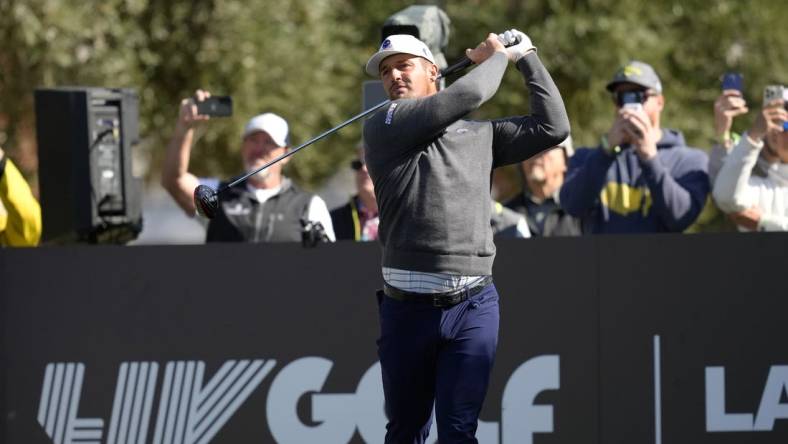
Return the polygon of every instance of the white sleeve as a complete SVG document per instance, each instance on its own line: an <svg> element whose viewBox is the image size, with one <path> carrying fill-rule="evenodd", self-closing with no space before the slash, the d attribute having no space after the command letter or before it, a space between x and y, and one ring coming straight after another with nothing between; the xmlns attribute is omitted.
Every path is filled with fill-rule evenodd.
<svg viewBox="0 0 788 444"><path fill-rule="evenodd" d="M758 231L788 231L788 216L781 215L775 214L763 214L760 219L758 223Z"/></svg>
<svg viewBox="0 0 788 444"><path fill-rule="evenodd" d="M307 216L308 220L320 222L322 224L326 234L331 242L335 242L336 240L330 213L323 199L316 195L311 200Z"/></svg>
<svg viewBox="0 0 788 444"><path fill-rule="evenodd" d="M719 208L728 213L747 210L758 203L758 186L751 183L751 171L757 161L763 142L754 145L746 134L741 137L739 142L726 159L714 183L713 196Z"/></svg>

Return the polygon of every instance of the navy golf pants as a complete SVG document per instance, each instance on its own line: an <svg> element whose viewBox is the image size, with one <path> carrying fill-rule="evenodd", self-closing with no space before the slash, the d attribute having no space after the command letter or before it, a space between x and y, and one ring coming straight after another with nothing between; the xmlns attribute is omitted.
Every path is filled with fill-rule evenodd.
<svg viewBox="0 0 788 444"><path fill-rule="evenodd" d="M472 298L449 308L437 308L427 303L397 301L378 292L381 332L378 347L388 419L385 443L409 444L424 443L431 425L431 415L434 404L439 444L466 443L477 443L475 436L479 415L488 386L497 344L499 321L498 292L491 283Z"/></svg>

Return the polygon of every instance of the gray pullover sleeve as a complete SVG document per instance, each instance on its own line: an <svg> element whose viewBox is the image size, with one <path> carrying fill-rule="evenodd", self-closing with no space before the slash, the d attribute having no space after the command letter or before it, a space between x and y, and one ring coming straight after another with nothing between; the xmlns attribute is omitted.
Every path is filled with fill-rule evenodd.
<svg viewBox="0 0 788 444"><path fill-rule="evenodd" d="M494 95L498 88L508 63L506 55L502 53L496 53L483 63L442 91L427 97L415 99L398 99L374 114L364 125L364 137L368 145L376 147L380 161L386 161L421 147L438 137L446 127L475 110Z"/></svg>
<svg viewBox="0 0 788 444"><path fill-rule="evenodd" d="M570 132L569 121L561 95L550 75L541 62L536 53L530 53L519 60L517 66L524 78L530 92L530 106L531 114L527 116L519 116L493 120L494 132L494 167L520 162L564 141Z"/></svg>

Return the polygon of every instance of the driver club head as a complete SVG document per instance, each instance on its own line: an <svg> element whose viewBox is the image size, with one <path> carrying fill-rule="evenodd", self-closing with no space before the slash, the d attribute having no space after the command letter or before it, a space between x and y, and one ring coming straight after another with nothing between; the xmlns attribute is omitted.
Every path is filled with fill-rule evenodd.
<svg viewBox="0 0 788 444"><path fill-rule="evenodd" d="M213 219L218 211L218 196L216 191L205 185L199 185L194 191L193 198L196 210L200 215L209 219Z"/></svg>

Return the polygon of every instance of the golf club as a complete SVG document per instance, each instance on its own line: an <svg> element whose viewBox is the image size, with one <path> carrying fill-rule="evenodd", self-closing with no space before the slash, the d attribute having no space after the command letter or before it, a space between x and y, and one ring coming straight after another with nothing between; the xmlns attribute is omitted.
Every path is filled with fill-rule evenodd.
<svg viewBox="0 0 788 444"><path fill-rule="evenodd" d="M246 180L250 177L264 170L274 164L293 155L302 149L334 133L344 127L360 119L369 115L390 103L392 100L386 100L362 112L340 124L303 143L295 148L280 156L274 159L262 166L236 179L217 190L215 190L206 185L200 185L194 189L193 198L196 210L200 215L209 219L213 219L218 211L218 195L230 188ZM440 71L437 80L465 69L474 63L471 60L464 56L461 60L450 66ZM514 46L520 42L516 41L506 47Z"/></svg>

